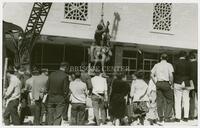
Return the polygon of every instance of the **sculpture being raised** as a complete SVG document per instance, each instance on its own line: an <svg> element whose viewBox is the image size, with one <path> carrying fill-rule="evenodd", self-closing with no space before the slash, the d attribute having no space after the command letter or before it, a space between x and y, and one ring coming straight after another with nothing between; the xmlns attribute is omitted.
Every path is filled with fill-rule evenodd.
<svg viewBox="0 0 200 128"><path fill-rule="evenodd" d="M94 41L90 48L90 56L91 62L94 62L94 65L93 66L95 67L99 61L101 64L102 72L106 73L105 72L104 69L105 63L109 61L111 56L112 56L110 41L111 37L109 33L109 28L108 28L110 23L107 21L106 27L103 21L103 18L97 26L97 28L94 35Z"/></svg>

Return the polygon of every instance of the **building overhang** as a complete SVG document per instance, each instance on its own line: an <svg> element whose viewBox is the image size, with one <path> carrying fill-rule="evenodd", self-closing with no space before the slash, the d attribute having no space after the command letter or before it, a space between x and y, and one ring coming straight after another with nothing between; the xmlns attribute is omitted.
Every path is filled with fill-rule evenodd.
<svg viewBox="0 0 200 128"><path fill-rule="evenodd" d="M149 52L153 52L160 53L165 52L174 54L179 52L179 51L183 50L188 51L193 50L195 49L181 48L174 47L162 46L152 45L141 43L136 43L138 42L133 43L121 42L111 41L111 44L114 46L125 47L129 47L131 49L135 49L142 52L142 51ZM94 41L95 40L85 38L81 38L67 37L58 36L48 35L41 35L37 43L42 43L58 45L72 45L85 47L89 47Z"/></svg>

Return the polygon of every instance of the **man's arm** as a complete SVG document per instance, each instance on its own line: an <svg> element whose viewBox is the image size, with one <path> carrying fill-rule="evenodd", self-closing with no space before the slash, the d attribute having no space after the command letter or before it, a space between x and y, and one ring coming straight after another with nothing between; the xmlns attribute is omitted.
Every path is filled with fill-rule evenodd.
<svg viewBox="0 0 200 128"><path fill-rule="evenodd" d="M153 81L155 85L157 81L156 78L156 73L155 75L156 70L156 66L155 64L151 71L151 76L150 74L152 81L153 79Z"/></svg>
<svg viewBox="0 0 200 128"><path fill-rule="evenodd" d="M105 81L104 82L105 89L104 93L105 97L105 101L108 101L108 91L107 93L108 89L107 81L104 77Z"/></svg>
<svg viewBox="0 0 200 128"><path fill-rule="evenodd" d="M7 98L11 95L14 90L15 86L15 82L14 84L11 80L10 83L5 93L5 98Z"/></svg>
<svg viewBox="0 0 200 128"><path fill-rule="evenodd" d="M134 81L132 81L130 94L130 97L133 97L134 95Z"/></svg>
<svg viewBox="0 0 200 128"><path fill-rule="evenodd" d="M172 85L173 87L174 77L173 76L174 70L173 66L170 64L169 71L169 81L170 85Z"/></svg>
<svg viewBox="0 0 200 128"><path fill-rule="evenodd" d="M64 92L67 96L69 93L69 85L70 87L69 83L70 84L69 80L69 76L66 76L64 80Z"/></svg>
<svg viewBox="0 0 200 128"><path fill-rule="evenodd" d="M173 72L170 72L169 75L169 79L170 85L173 85L173 80L174 80L173 76Z"/></svg>

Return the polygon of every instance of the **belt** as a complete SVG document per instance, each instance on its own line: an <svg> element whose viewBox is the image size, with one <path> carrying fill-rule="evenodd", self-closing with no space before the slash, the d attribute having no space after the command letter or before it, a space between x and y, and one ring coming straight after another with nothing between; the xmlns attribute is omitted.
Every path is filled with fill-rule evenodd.
<svg viewBox="0 0 200 128"><path fill-rule="evenodd" d="M102 93L97 93L98 95L103 96L105 95ZM92 95L95 95L93 92Z"/></svg>
<svg viewBox="0 0 200 128"><path fill-rule="evenodd" d="M156 81L159 82L170 82L168 81Z"/></svg>

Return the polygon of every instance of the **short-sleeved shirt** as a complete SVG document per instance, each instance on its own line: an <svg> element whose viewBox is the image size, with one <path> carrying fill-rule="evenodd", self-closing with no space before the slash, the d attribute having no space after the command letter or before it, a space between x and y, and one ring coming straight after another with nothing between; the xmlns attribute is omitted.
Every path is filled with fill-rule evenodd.
<svg viewBox="0 0 200 128"><path fill-rule="evenodd" d="M101 94L105 92L106 92L108 87L107 88L107 83L106 78L104 78L100 76L96 76L91 79L92 85L92 89L93 87L92 92L95 93L101 93Z"/></svg>
<svg viewBox="0 0 200 128"><path fill-rule="evenodd" d="M169 74L173 73L174 71L174 69L172 65L165 60L162 60L162 61L154 65L153 69L151 70L151 74L152 72L156 77L158 82L159 81L169 81Z"/></svg>
<svg viewBox="0 0 200 128"><path fill-rule="evenodd" d="M70 82L69 88L72 94L71 95L71 102L74 103L84 103L85 105L86 101L87 88L86 84L79 79L75 79L74 81Z"/></svg>
<svg viewBox="0 0 200 128"><path fill-rule="evenodd" d="M6 96L8 97L6 103L6 107L10 101L17 99L20 97L21 82L17 77L18 76L12 75L10 77L9 85L6 92L5 93Z"/></svg>
<svg viewBox="0 0 200 128"><path fill-rule="evenodd" d="M42 74L42 75L35 76L33 80L32 93L32 95L35 100L39 100L39 99L41 95L42 94L43 94L46 89L46 85L47 83L48 77Z"/></svg>
<svg viewBox="0 0 200 128"><path fill-rule="evenodd" d="M148 86L144 80L140 79L135 79L137 80L133 80L131 86L130 96L133 97L133 101L147 101L149 100L146 92L148 87ZM141 100L140 98L141 96Z"/></svg>

